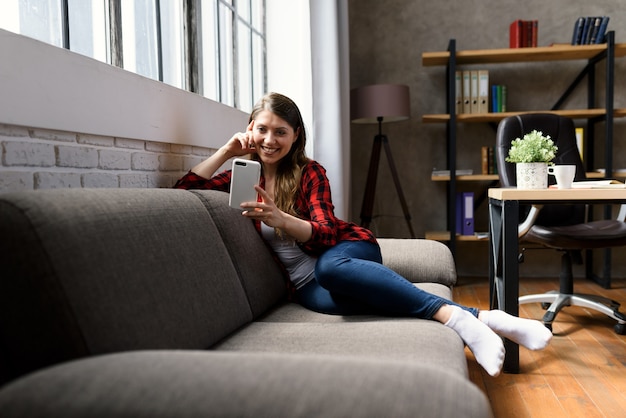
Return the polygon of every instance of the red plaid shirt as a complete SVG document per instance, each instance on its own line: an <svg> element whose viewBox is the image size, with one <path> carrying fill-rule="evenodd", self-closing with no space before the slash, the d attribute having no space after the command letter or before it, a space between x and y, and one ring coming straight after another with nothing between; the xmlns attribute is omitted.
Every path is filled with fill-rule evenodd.
<svg viewBox="0 0 626 418"><path fill-rule="evenodd" d="M330 185L324 168L315 161L311 160L303 170L300 186L300 191L296 201L296 210L299 217L310 222L312 229L312 235L309 241L301 244L302 249L309 254L317 256L340 241L367 241L376 243L376 239L372 232L353 223L347 222L335 217L331 196ZM190 171L175 184L174 188L187 189L210 189L228 192L230 188L231 171L227 170L209 179L201 177ZM260 222L256 222L255 226L260 234ZM262 176L260 186L264 188L265 180Z"/></svg>

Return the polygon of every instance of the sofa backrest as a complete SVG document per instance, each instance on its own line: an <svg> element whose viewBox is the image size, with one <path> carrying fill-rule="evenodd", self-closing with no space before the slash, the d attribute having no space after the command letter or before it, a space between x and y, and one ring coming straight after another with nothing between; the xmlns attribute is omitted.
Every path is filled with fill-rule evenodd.
<svg viewBox="0 0 626 418"><path fill-rule="evenodd" d="M247 296L254 319L266 312L270 307L274 306L279 299L284 297L287 289L286 282L278 265L273 258L269 249L256 231L252 222L242 216L240 210L231 208L228 204L228 194L215 191L193 191L204 204L211 216L229 253Z"/></svg>
<svg viewBox="0 0 626 418"><path fill-rule="evenodd" d="M223 194L207 193L200 195L183 190L145 189L64 189L0 194L0 383L35 369L62 361L95 354L138 349L206 349L249 321L284 295L282 276L275 266L269 282L275 283L268 292L257 291L248 271L246 258L238 257L233 264L232 252L262 250L266 260L272 260L271 255L249 221L240 216L237 210L223 207ZM221 238L227 226L237 234L226 242ZM219 229L212 216L236 215L218 222ZM245 291L252 292L251 301Z"/></svg>

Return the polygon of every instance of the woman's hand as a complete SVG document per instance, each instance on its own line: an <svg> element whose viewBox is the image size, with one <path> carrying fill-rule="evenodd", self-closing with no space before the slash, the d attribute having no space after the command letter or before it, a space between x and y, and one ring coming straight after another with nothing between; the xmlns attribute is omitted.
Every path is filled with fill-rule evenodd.
<svg viewBox="0 0 626 418"><path fill-rule="evenodd" d="M270 227L283 228L284 218L285 213L278 209L273 201L265 190L258 186L254 186L257 193L261 196L262 202L245 202L240 205L244 210L243 215L252 219L260 220Z"/></svg>
<svg viewBox="0 0 626 418"><path fill-rule="evenodd" d="M245 132L241 132L235 133L227 143L222 147L222 151L231 156L242 156L255 153L257 152L253 141L253 134L254 120L252 120L248 126Z"/></svg>
<svg viewBox="0 0 626 418"><path fill-rule="evenodd" d="M233 135L230 140L215 153L205 160L194 167L191 171L200 176L208 179L212 177L216 171L228 160L233 157L242 156L258 152L254 149L253 135L254 119L248 126L245 132L240 132Z"/></svg>
<svg viewBox="0 0 626 418"><path fill-rule="evenodd" d="M262 202L244 202L241 206L244 210L242 215L249 218L259 220L271 227L278 228L288 235L300 242L306 242L312 237L312 228L310 222L288 214L277 208L273 200L260 186L254 186L257 193L261 196Z"/></svg>

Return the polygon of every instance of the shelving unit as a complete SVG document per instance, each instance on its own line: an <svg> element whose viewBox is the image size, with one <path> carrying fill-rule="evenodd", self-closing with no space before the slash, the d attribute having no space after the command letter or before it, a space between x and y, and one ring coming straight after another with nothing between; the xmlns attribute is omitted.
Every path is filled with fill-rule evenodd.
<svg viewBox="0 0 626 418"><path fill-rule="evenodd" d="M555 45L546 47L505 49L469 50L456 51L456 40L450 39L447 51L422 53L422 62L423 66L446 66L446 114L425 114L422 118L423 123L444 123L446 128L447 168L452 173L456 171L456 127L458 123L496 123L507 117L524 113L549 112L577 119L586 119L588 128L599 122L605 122L605 152L603 163L607 173L613 173L612 155L613 143L613 118L626 117L626 109L614 109L614 62L616 57L626 56L626 44L615 44L615 35L612 31L607 34L607 43L597 45ZM551 109L514 112L470 114L455 114L455 74L459 65L526 63L570 60L585 60L586 64L581 72L566 90ZM447 242L454 255L457 241L480 241L484 239L470 236L457 236L455 211L457 183L467 181L498 181L498 175L469 175L465 176L433 176L432 181L446 181L448 185L447 196L447 231L426 231L426 238ZM587 79L588 109L559 109L573 91L586 78ZM605 88L605 107L596 109L595 74L596 64L605 60L606 69L604 78ZM593 137L594 129L586 129L586 167L589 177L600 178L605 176L601 173L594 172ZM610 208L606 209L605 216L610 216Z"/></svg>

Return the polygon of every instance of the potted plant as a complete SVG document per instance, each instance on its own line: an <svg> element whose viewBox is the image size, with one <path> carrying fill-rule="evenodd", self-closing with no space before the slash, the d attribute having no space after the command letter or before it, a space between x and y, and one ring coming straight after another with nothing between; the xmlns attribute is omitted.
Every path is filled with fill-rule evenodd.
<svg viewBox="0 0 626 418"><path fill-rule="evenodd" d="M508 156L505 160L508 162L516 163L516 170L517 188L522 189L546 189L548 184L547 177L548 177L547 168L556 155L558 148L548 134L544 136L541 131L534 130L521 138L517 138L511 142L511 146Z"/></svg>

